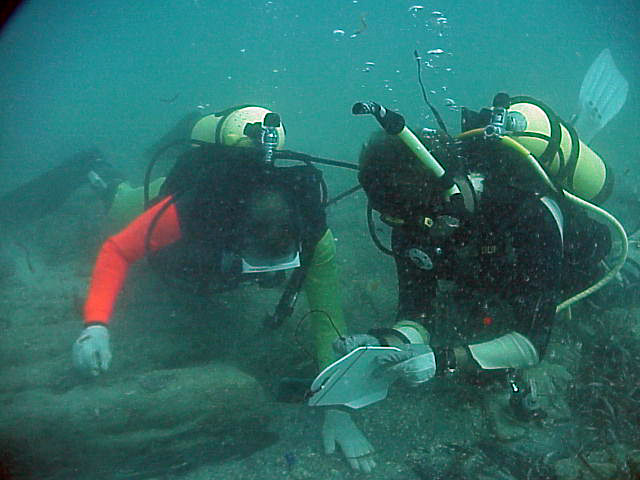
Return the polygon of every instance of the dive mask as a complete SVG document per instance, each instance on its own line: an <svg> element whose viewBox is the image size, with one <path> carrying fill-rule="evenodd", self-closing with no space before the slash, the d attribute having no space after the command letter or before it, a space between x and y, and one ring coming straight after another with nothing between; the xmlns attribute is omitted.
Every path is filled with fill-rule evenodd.
<svg viewBox="0 0 640 480"><path fill-rule="evenodd" d="M242 273L257 273L272 272L296 268L300 266L300 249L297 247L288 254L280 257L276 257L262 256L255 253L253 255L250 253L243 254L241 258L242 264Z"/></svg>
<svg viewBox="0 0 640 480"><path fill-rule="evenodd" d="M242 273L251 273L270 272L295 268L300 266L300 242L295 227L287 223L275 224L256 222L247 232L245 239L241 243L239 254L242 259Z"/></svg>

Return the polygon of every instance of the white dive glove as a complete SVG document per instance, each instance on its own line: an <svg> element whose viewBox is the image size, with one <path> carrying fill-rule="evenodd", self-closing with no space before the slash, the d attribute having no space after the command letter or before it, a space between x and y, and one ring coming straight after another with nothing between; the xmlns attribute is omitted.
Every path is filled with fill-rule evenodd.
<svg viewBox="0 0 640 480"><path fill-rule="evenodd" d="M391 351L377 360L381 367L385 367L390 371L397 373L405 382L414 387L426 382L435 376L436 370L435 356L430 346L425 344L411 344L401 347L402 351Z"/></svg>
<svg viewBox="0 0 640 480"><path fill-rule="evenodd" d="M92 325L84 329L79 337L73 344L72 352L73 364L80 372L89 376L98 376L101 372L105 372L109 368L112 356L109 345L109 333L107 327L100 325Z"/></svg>
<svg viewBox="0 0 640 480"><path fill-rule="evenodd" d="M335 409L328 409L325 414L324 424L322 430L322 434L325 453L330 454L335 452L337 442L353 470L369 473L376 465L372 455L374 451L372 446L364 435L358 428L353 421L349 413Z"/></svg>

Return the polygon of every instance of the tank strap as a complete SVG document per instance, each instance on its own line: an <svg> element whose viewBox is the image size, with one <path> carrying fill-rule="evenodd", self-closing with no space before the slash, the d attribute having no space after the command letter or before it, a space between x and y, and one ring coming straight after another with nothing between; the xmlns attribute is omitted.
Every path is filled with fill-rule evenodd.
<svg viewBox="0 0 640 480"><path fill-rule="evenodd" d="M530 103L540 108L545 114L549 120L551 133L549 138L541 137L548 141L547 146L539 159L538 159L543 166L549 167L553 161L557 153L560 151L561 131L559 119L550 107L536 99L528 96L518 96L514 97L511 97L511 104L522 103Z"/></svg>
<svg viewBox="0 0 640 480"><path fill-rule="evenodd" d="M574 191L574 186L573 182L578 160L580 153L580 141L577 132L573 126L565 122L562 122L569 133L571 142L571 150L567 164L566 175L562 176L561 180L565 180L569 191Z"/></svg>

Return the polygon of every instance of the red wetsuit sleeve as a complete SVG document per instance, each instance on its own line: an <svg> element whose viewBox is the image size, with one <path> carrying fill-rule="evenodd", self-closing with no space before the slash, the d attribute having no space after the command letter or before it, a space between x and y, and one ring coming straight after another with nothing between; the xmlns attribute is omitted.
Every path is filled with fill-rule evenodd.
<svg viewBox="0 0 640 480"><path fill-rule="evenodd" d="M145 255L147 233L158 212L164 209L154 226L151 237L149 247L151 251L156 251L178 240L181 234L177 209L173 202L166 208L166 203L172 201L171 197L167 197L132 221L125 229L106 240L99 253L93 272L87 299L84 308L84 317L85 323L99 322L107 324L110 318L118 295L121 289L130 266Z"/></svg>

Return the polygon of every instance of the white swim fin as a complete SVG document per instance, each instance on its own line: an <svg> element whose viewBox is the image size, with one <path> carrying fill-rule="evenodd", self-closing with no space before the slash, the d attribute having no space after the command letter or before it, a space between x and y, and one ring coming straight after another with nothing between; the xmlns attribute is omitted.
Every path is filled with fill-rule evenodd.
<svg viewBox="0 0 640 480"><path fill-rule="evenodd" d="M620 110L626 101L629 87L628 82L620 72L615 64L609 49L604 49L590 67L582 83L579 96L579 110L574 122L574 126L583 141L588 144L591 140Z"/></svg>

